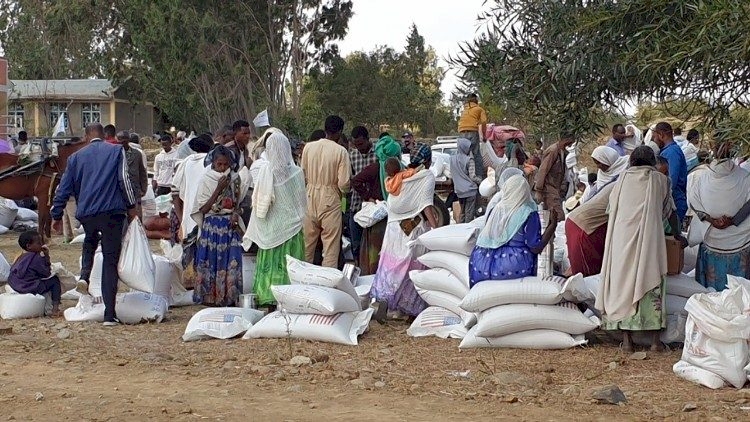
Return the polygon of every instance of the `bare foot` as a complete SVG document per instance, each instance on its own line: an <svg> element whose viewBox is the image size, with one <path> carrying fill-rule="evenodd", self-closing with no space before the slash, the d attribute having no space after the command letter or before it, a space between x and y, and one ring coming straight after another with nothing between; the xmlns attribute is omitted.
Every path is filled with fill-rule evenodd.
<svg viewBox="0 0 750 422"><path fill-rule="evenodd" d="M660 352L664 351L664 346L661 341L660 338L660 331L656 330L658 331L651 331L651 351L656 352Z"/></svg>
<svg viewBox="0 0 750 422"><path fill-rule="evenodd" d="M626 331L623 331L623 337L622 348L624 352L629 353L633 353L634 351L632 340L630 333Z"/></svg>

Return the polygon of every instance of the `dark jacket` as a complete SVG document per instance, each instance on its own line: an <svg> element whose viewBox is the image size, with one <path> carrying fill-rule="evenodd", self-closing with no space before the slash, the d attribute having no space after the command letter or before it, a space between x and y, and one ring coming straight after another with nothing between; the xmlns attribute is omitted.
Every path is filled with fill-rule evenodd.
<svg viewBox="0 0 750 422"><path fill-rule="evenodd" d="M40 280L51 277L51 271L49 258L37 253L29 252L25 252L13 263L8 280L8 284L17 292L22 294L33 293L37 293Z"/></svg>
<svg viewBox="0 0 750 422"><path fill-rule="evenodd" d="M60 220L68 200L72 195L75 199L77 204L76 218L80 220L102 214L122 214L135 206L136 200L128 172L127 160L123 148L118 145L107 144L100 139L93 139L90 144L72 155L68 159L66 168L56 192L51 213L53 220Z"/></svg>

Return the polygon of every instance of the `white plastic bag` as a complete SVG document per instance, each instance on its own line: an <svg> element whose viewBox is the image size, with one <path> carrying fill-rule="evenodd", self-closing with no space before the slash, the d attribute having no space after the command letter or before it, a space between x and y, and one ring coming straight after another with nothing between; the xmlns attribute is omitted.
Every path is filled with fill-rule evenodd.
<svg viewBox="0 0 750 422"><path fill-rule="evenodd" d="M117 317L123 324L136 324L146 322L154 322L158 323L162 322L167 313L168 309L167 297L155 294L140 292L130 292L124 294L118 295L115 308Z"/></svg>
<svg viewBox="0 0 750 422"><path fill-rule="evenodd" d="M417 270L413 270L409 272L409 276L415 286L427 291L437 291L444 292L462 299L469 293L469 287L461 281L448 270L440 268L435 268L423 271Z"/></svg>
<svg viewBox="0 0 750 422"><path fill-rule="evenodd" d="M515 333L499 337L480 337L476 335L477 327L473 327L467 334L459 346L460 349L480 348L509 348L532 349L544 349L551 350L571 348L587 344L587 341L583 335L574 336L560 331L542 329L525 331Z"/></svg>
<svg viewBox="0 0 750 422"><path fill-rule="evenodd" d="M699 245L691 246L684 249L684 262L683 266L682 273L689 273L696 268L697 259L698 255Z"/></svg>
<svg viewBox="0 0 750 422"><path fill-rule="evenodd" d="M717 375L736 388L741 388L748 379L744 369L750 360L748 342L750 335L750 315L745 312L747 305L744 301L750 294L732 278L728 278L728 288L722 292L694 295L689 299L685 308L689 315L685 326L685 342L681 360Z"/></svg>
<svg viewBox="0 0 750 422"><path fill-rule="evenodd" d="M333 268L321 267L301 261L286 255L287 269L291 284L311 285L328 287L340 290L352 296L355 300L359 299L352 283L340 270Z"/></svg>
<svg viewBox="0 0 750 422"><path fill-rule="evenodd" d="M420 296L428 305L440 307L448 310L460 316L465 327L469 328L475 325L477 320L476 314L468 312L460 308L461 299L455 296L439 291L428 291L415 286L416 291Z"/></svg>
<svg viewBox="0 0 750 422"><path fill-rule="evenodd" d="M143 322L162 322L168 310L168 305L166 300L163 296L141 292L130 292L117 295L115 310L118 319L124 324L137 324ZM104 318L105 307L101 300L88 295L81 295L76 306L66 309L63 313L66 320L70 322L80 322L85 321L102 322Z"/></svg>
<svg viewBox="0 0 750 422"><path fill-rule="evenodd" d="M271 288L273 295L277 302L277 308L295 314L308 314L331 315L343 312L350 312L361 311L359 302L343 291L328 287L308 285L273 285Z"/></svg>
<svg viewBox="0 0 750 422"><path fill-rule="evenodd" d="M136 218L130 224L123 241L123 245L118 267L118 272L120 280L132 289L153 294L156 282L155 277L155 272L156 266L150 250L147 236L140 220Z"/></svg>
<svg viewBox="0 0 750 422"><path fill-rule="evenodd" d="M0 282L7 282L10 274L11 267L10 265L7 261L2 253L0 253Z"/></svg>
<svg viewBox="0 0 750 422"><path fill-rule="evenodd" d="M3 319L13 319L34 318L44 316L45 308L45 297L40 295L11 293L0 294L0 317Z"/></svg>
<svg viewBox="0 0 750 422"><path fill-rule="evenodd" d="M456 338L461 339L466 335L467 331L460 316L446 309L440 307L432 306L421 312L407 330L407 335L413 337L436 336L440 338Z"/></svg>
<svg viewBox="0 0 750 422"><path fill-rule="evenodd" d="M417 258L418 261L429 268L443 268L448 270L460 280L464 284L468 286L469 284L469 258L468 256L453 252L439 251L431 251Z"/></svg>
<svg viewBox="0 0 750 422"><path fill-rule="evenodd" d="M482 312L479 316L476 328L476 335L480 337L499 337L523 331L546 329L559 331L574 335L584 334L597 328L601 321L595 316L587 317L573 304L567 303L556 305L509 304L495 307Z"/></svg>
<svg viewBox="0 0 750 422"><path fill-rule="evenodd" d="M708 289L696 282L694 277L691 277L685 274L678 274L680 275L666 276L666 293L669 295L674 295L688 298L697 293L709 293Z"/></svg>
<svg viewBox="0 0 750 422"><path fill-rule="evenodd" d="M711 226L709 223L702 221L699 218L695 217L691 219L687 234L688 247L689 245L691 247L700 245L703 241L708 230Z"/></svg>
<svg viewBox="0 0 750 422"><path fill-rule="evenodd" d="M309 314L290 314L277 311L269 314L251 327L243 337L243 339L263 338L292 338L352 345L358 345L358 336L367 331L374 309L370 308L360 312L342 313L328 316Z"/></svg>
<svg viewBox="0 0 750 422"><path fill-rule="evenodd" d="M223 308L209 308L201 310L194 315L189 321L182 337L183 341L192 341L209 338L228 339L235 337L246 332L251 326L259 321L263 316L263 312L253 309L225 307Z"/></svg>
<svg viewBox="0 0 750 422"><path fill-rule="evenodd" d="M155 195L152 187L151 180L149 180L146 193L141 200L142 215L144 219L151 217L158 216L155 200Z"/></svg>
<svg viewBox="0 0 750 422"><path fill-rule="evenodd" d="M170 301L172 296L172 286L175 284L181 285L181 269L172 263L165 257L158 255L152 255L153 260L155 265L153 293L163 296Z"/></svg>
<svg viewBox="0 0 750 422"><path fill-rule="evenodd" d="M480 312L496 306L508 304L536 304L551 305L559 303L562 299L563 288L566 282L564 278L555 276L544 279L534 276L510 280L491 280L483 281L474 285L469 293L462 301L461 308L470 312Z"/></svg>
<svg viewBox="0 0 750 422"><path fill-rule="evenodd" d="M417 238L418 242L430 251L442 251L458 253L462 255L469 256L474 248L480 229L470 223L454 224L441 227L428 231Z"/></svg>
<svg viewBox="0 0 750 422"><path fill-rule="evenodd" d="M84 234L80 234L73 238L70 242L70 244L81 244L84 242L85 236L85 232Z"/></svg>
<svg viewBox="0 0 750 422"><path fill-rule="evenodd" d="M195 304L193 298L194 290L187 290L183 292L175 292L173 289L172 297L170 303L170 307L174 307L191 306Z"/></svg>
<svg viewBox="0 0 750 422"><path fill-rule="evenodd" d="M377 201L376 203L368 202L363 202L361 210L354 215L354 221L359 225L364 228L372 227L373 226L387 217L388 213L387 203L383 201Z"/></svg>
<svg viewBox="0 0 750 422"><path fill-rule="evenodd" d="M688 381L714 389L718 389L724 387L726 384L722 378L711 372L690 364L681 360L673 365L673 372L678 376Z"/></svg>
<svg viewBox="0 0 750 422"><path fill-rule="evenodd" d="M8 199L0 198L0 225L9 228L13 225L18 213L18 208L14 201Z"/></svg>
<svg viewBox="0 0 750 422"><path fill-rule="evenodd" d="M29 221L38 222L38 215L35 211L25 208L19 207L17 212L16 219L18 221Z"/></svg>

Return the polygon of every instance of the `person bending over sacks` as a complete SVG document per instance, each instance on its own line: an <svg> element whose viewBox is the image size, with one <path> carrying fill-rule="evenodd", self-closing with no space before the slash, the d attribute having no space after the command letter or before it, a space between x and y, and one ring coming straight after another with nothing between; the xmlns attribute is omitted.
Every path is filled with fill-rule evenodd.
<svg viewBox="0 0 750 422"><path fill-rule="evenodd" d="M523 176L516 175L509 178L502 187L500 202L492 209L485 226L479 234L476 245L471 255L469 264L470 286L486 280L508 280L537 275L537 257L552 238L558 221L558 215L554 208L550 212L550 224L542 234L540 217L537 212L537 207L531 196L529 185Z"/></svg>
<svg viewBox="0 0 750 422"><path fill-rule="evenodd" d="M61 283L58 277L52 274L48 247L42 243L41 236L36 232L29 232L21 233L18 241L19 245L25 252L13 263L8 280L9 284L14 291L23 294L34 294L43 295L50 292L52 300L52 316L57 317L62 315L59 307L61 299Z"/></svg>

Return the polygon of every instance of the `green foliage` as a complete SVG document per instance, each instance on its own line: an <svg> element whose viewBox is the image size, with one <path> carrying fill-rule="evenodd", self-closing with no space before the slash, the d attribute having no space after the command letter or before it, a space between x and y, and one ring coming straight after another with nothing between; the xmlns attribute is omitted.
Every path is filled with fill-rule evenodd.
<svg viewBox="0 0 750 422"><path fill-rule="evenodd" d="M543 130L562 129L573 130L580 134L596 133L602 129L609 110L616 109L624 100L664 102L676 98L696 101L706 105L704 119L713 124L731 117L731 110L745 105L745 94L750 87L746 64L750 58L750 45L748 41L750 3L738 1L673 0L658 2L647 0L614 1L610 0L566 0L541 2L536 0L495 0L482 19L488 32L462 47L462 53L453 62L463 67L466 86L489 90L494 100Z"/></svg>
<svg viewBox="0 0 750 422"><path fill-rule="evenodd" d="M198 130L213 129L238 118L252 117L265 107L269 107L272 117L280 117L288 108L295 112L302 93L296 90L312 63L326 63L338 53L334 41L344 37L352 11L352 0L276 0L254 1L144 0L0 0L0 42L9 58L13 77L43 79L95 76L109 78L117 84L128 82L133 101L146 99L153 102L177 126L194 128ZM293 88L289 95L285 92L286 85Z"/></svg>
<svg viewBox="0 0 750 422"><path fill-rule="evenodd" d="M375 132L379 131L381 126L389 126L397 131L408 129L422 135L437 135L449 133L455 125L450 109L443 104L440 88L444 75L444 70L438 67L436 54L432 48L425 46L424 39L413 25L404 53L398 53L391 48L382 47L372 52L355 52L345 58L337 57L325 68L315 68L305 86L305 91L310 96L302 101L302 106L305 110L301 115L313 125L305 125L308 132L319 127L325 115L333 113L341 115L350 126L363 125Z"/></svg>
<svg viewBox="0 0 750 422"><path fill-rule="evenodd" d="M40 0L0 0L0 44L6 57L10 58L10 77L17 79L47 79L86 78L96 76L103 76L103 70L93 53L98 50L96 34L104 30L108 23L107 1L89 0L46 1Z"/></svg>

